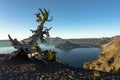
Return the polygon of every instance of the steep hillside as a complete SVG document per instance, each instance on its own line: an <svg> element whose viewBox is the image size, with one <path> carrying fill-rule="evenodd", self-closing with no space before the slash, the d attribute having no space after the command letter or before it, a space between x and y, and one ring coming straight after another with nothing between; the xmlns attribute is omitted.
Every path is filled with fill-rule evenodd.
<svg viewBox="0 0 120 80"><path fill-rule="evenodd" d="M102 45L101 53L100 54L97 60L91 62L87 62L84 64L84 68L91 69L99 70L107 72L114 72L118 70L119 68L120 70L120 36L115 36L117 37L113 37L109 43Z"/></svg>

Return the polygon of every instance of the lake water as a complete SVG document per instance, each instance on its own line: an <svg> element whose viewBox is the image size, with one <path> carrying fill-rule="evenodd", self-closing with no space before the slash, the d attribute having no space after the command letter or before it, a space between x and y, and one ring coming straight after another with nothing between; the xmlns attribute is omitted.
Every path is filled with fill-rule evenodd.
<svg viewBox="0 0 120 80"><path fill-rule="evenodd" d="M61 59L63 63L67 63L71 66L80 67L82 67L85 61L86 62L91 61L97 59L98 56L100 51L99 48L78 48L67 51L62 50L58 49L53 46L49 46L49 47L44 45L40 45L42 49L47 50L53 50L57 52L57 58L60 58ZM17 49L15 49L12 47L0 47L0 54L6 53L10 53L16 50Z"/></svg>

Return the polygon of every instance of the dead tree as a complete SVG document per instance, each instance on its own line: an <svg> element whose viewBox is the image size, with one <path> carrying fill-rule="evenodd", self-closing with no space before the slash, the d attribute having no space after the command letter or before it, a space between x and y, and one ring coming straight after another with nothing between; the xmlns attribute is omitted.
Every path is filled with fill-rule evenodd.
<svg viewBox="0 0 120 80"><path fill-rule="evenodd" d="M50 20L48 19L49 15L49 11L48 11L45 9L43 10L39 8L39 13L36 14L37 21L36 19L36 21L40 24L38 25L36 30L29 30L34 34L31 36L31 40L25 44L20 42L16 39L12 39L10 35L8 33L8 36L11 42L12 42L12 46L17 49L17 50L19 53L19 54L23 53L26 54L35 53L35 50L32 49L35 43L37 43L37 41L39 38L42 44L45 40L44 38L49 37L49 31L51 28L51 26L48 30L48 28L44 27L44 23L47 21L52 21L52 16ZM44 35L45 33L46 37Z"/></svg>

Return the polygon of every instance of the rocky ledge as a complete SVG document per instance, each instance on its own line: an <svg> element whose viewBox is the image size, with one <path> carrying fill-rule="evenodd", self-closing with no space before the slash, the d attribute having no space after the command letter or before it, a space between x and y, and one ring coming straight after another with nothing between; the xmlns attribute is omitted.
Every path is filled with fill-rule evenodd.
<svg viewBox="0 0 120 80"><path fill-rule="evenodd" d="M104 79L105 80L109 80L113 79L118 80L120 79L120 75L118 74L108 73L92 70L85 69L81 68L77 68L69 66L62 64L58 64L54 62L50 62L47 64L44 63L40 61L31 60L19 57L20 58L13 58L9 59L8 56L10 55L6 56L3 56L3 54L0 58L0 80L100 80Z"/></svg>
<svg viewBox="0 0 120 80"><path fill-rule="evenodd" d="M117 37L113 37L109 43L102 45L101 53L100 54L97 60L91 62L87 62L84 64L84 68L88 69L101 70L99 71L110 72L119 72L120 68L120 36L115 36Z"/></svg>

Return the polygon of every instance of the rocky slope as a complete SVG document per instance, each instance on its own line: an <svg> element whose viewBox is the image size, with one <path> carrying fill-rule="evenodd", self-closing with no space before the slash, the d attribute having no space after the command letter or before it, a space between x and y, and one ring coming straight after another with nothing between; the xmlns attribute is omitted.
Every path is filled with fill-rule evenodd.
<svg viewBox="0 0 120 80"><path fill-rule="evenodd" d="M97 60L91 62L87 62L84 64L84 68L90 69L99 70L107 72L116 72L119 68L120 70L120 36L115 36L117 37L113 37L109 43L102 45L101 52Z"/></svg>
<svg viewBox="0 0 120 80"><path fill-rule="evenodd" d="M27 60L23 58L20 58L8 59L6 55L6 57L3 57L3 54L0 58L0 80L120 80L120 75L118 74L108 73L92 70L85 69L72 67L61 64L57 64L54 62L49 62L48 65L44 64L40 61L35 61Z"/></svg>

